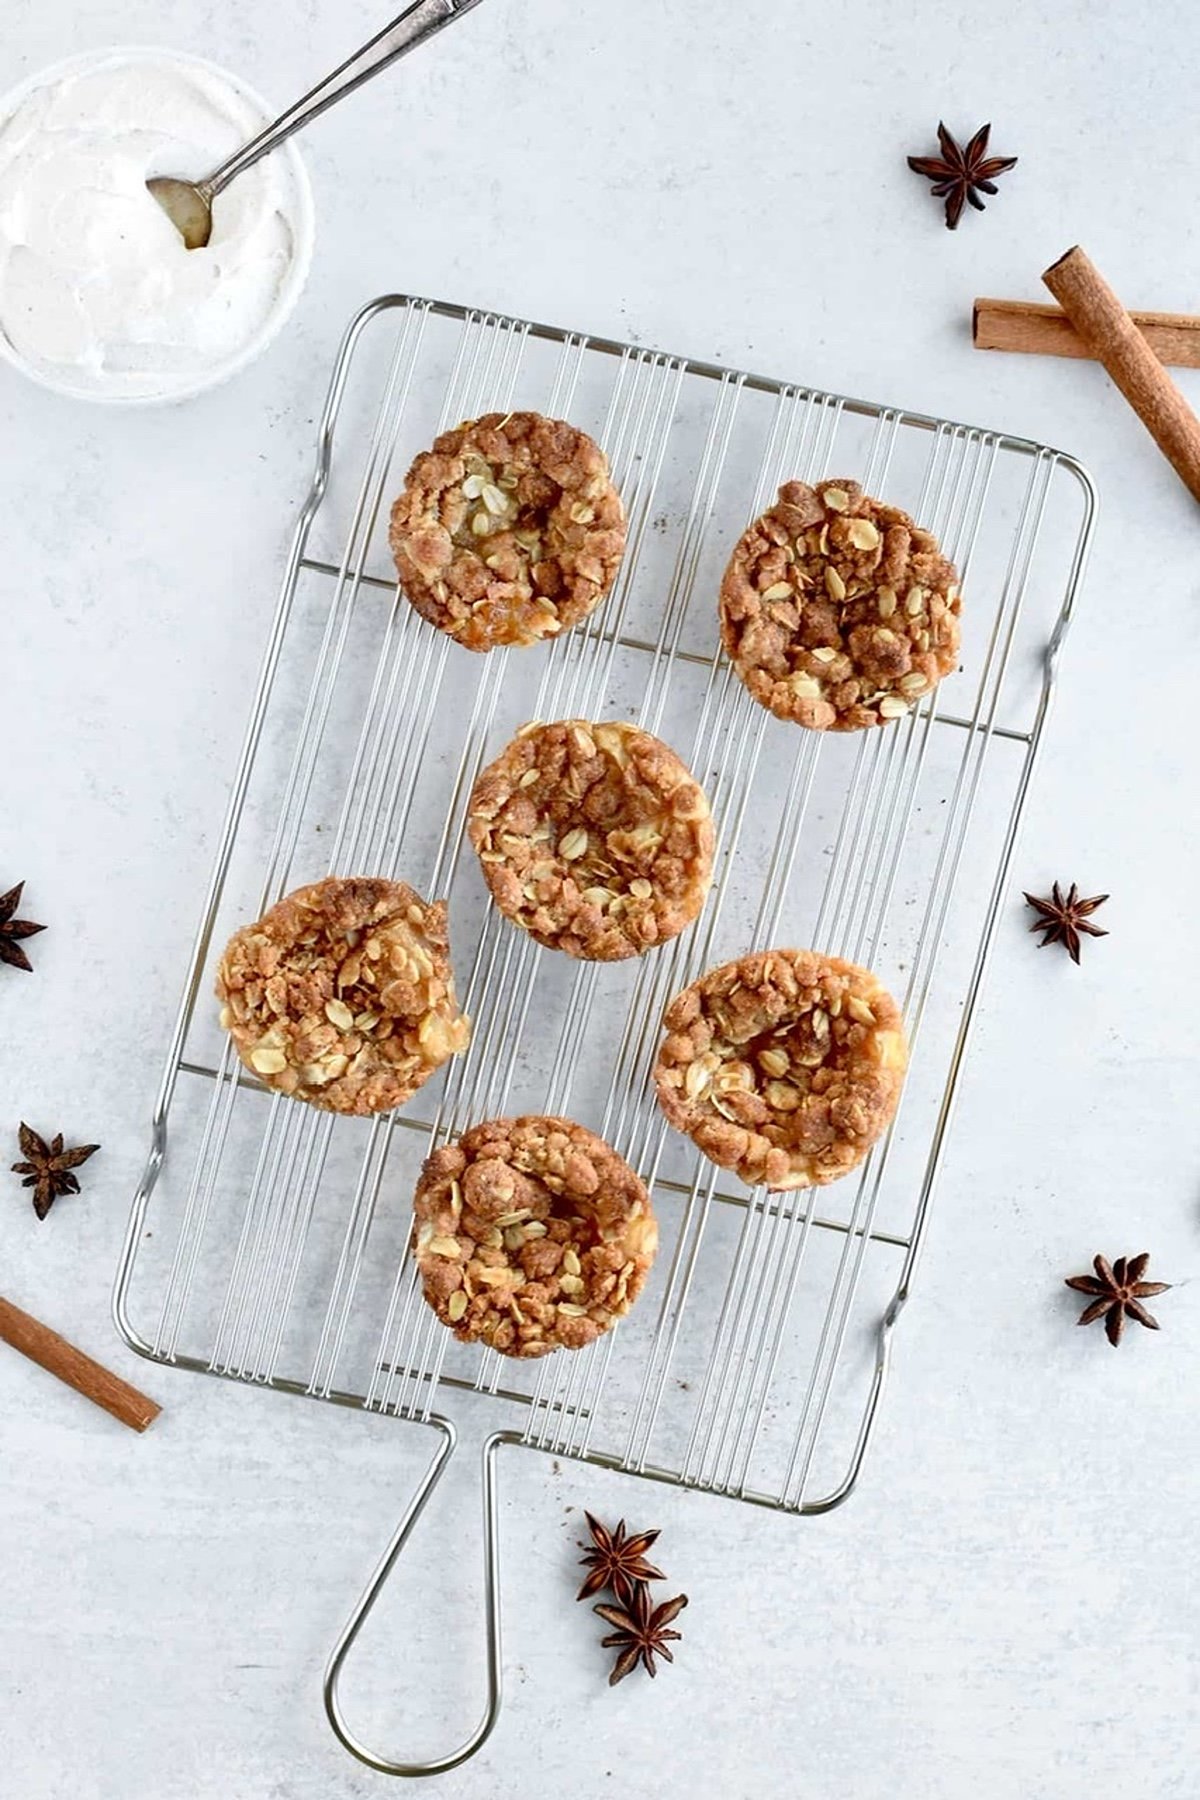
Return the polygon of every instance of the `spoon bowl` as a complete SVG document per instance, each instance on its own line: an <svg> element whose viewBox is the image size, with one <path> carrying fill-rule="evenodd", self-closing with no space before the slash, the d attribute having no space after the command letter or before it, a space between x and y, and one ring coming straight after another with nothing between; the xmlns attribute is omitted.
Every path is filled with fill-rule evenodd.
<svg viewBox="0 0 1200 1800"><path fill-rule="evenodd" d="M212 229L212 191L207 183L196 183L175 177L164 176L147 179L147 189L179 232L188 250L202 249L209 243Z"/></svg>

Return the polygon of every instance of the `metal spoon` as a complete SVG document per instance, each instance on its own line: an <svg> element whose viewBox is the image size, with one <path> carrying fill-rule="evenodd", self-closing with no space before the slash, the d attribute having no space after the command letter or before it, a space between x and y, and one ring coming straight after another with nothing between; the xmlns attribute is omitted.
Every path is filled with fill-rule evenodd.
<svg viewBox="0 0 1200 1800"><path fill-rule="evenodd" d="M197 181L163 175L146 180L147 188L178 229L189 251L207 246L212 230L212 201L234 179L331 106L478 4L480 0L414 0L413 4L335 70L205 178Z"/></svg>

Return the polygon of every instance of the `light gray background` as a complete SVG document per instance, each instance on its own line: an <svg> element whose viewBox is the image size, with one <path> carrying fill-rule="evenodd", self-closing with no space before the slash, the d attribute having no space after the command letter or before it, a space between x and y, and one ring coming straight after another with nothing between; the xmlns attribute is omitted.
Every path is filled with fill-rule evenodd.
<svg viewBox="0 0 1200 1800"><path fill-rule="evenodd" d="M768 0L488 0L474 17L311 131L319 243L311 283L287 336L236 385L178 411L121 414L60 402L6 373L0 381L3 517L0 593L0 884L26 877L36 977L0 971L0 1148L8 1165L18 1116L104 1143L78 1199L38 1227L13 1177L0 1174L0 1288L142 1383L168 1410L138 1441L9 1353L0 1356L0 1789L28 1800L340 1800L390 1791L340 1751L320 1716L323 1655L428 1454L421 1433L140 1365L113 1338L107 1296L164 1047L331 354L347 314L373 292L401 286L640 339L1045 438L1081 455L1102 487L1102 521L978 1031L916 1301L903 1323L883 1424L860 1494L829 1519L800 1522L520 1458L504 1467L508 1710L484 1753L434 1791L516 1797L692 1794L1073 1800L1093 1792L1193 1795L1197 1697L1195 1513L1200 1242L1191 901L1200 879L1192 803L1200 634L1197 510L1099 371L1085 364L979 355L969 345L973 295L1039 296L1038 271L1079 239L1133 306L1197 308L1195 70L1200 34L1191 5L1041 4L778 5ZM0 85L70 52L107 42L155 42L210 54L283 103L382 22L383 2L7 0ZM565 1603L580 1504L664 1526L663 1557L693 1598L677 1667L609 1694L590 1624ZM1134 1331L1118 1353L1074 1326L1062 1274L1143 1246L1178 1287L1160 1301L1161 1336ZM1022 157L996 200L952 237L903 154L930 150L939 113L962 135L993 117L996 151ZM375 1636L374 1716L398 1751L444 1748L422 1732L422 1689L456 1677L406 1645L404 1581ZM1083 970L1033 946L1016 889L1060 877L1114 893ZM432 1519L421 1605L444 1583L448 1634L470 1633L473 1540ZM460 1684L466 1726L479 1659L473 1642Z"/></svg>

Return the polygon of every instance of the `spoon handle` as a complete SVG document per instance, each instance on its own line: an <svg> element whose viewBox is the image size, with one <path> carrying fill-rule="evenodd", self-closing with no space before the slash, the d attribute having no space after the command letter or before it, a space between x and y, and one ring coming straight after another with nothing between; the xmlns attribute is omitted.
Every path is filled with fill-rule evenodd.
<svg viewBox="0 0 1200 1800"><path fill-rule="evenodd" d="M413 0L406 10L374 36L353 55L223 163L200 185L210 200L233 179L284 142L290 136L394 62L477 5L480 0Z"/></svg>

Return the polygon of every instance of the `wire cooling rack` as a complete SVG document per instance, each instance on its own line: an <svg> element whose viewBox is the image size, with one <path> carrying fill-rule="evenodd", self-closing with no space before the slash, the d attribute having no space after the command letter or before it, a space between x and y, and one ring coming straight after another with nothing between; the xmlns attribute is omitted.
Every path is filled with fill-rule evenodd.
<svg viewBox="0 0 1200 1800"><path fill-rule="evenodd" d="M1026 441L627 345L437 302L390 295L359 312L340 347L169 1054L115 1288L116 1321L129 1344L154 1360L424 1423L439 1435L430 1468L330 1659L325 1706L342 1742L376 1769L413 1775L452 1768L483 1742L501 1706L496 1461L501 1446L521 1445L800 1514L837 1506L858 1480L886 1374L893 1328L908 1298L975 1009L1094 519L1092 484L1072 458ZM810 946L871 964L903 1001L913 1056L898 1119L859 1171L830 1188L781 1194L746 1189L667 1130L647 1086L664 1002L712 962L770 944ZM456 1343L424 1305L406 1247L414 1176L429 1147L478 1118L511 1111L564 1112L601 1131L653 1186L663 1242L650 1285L628 1320L588 1349L524 1365ZM715 594L732 544L785 478L853 477L936 532L964 578L963 668L890 727L838 737L777 722L752 702L719 652ZM687 933L632 965L582 965L538 947L492 909L462 827L473 777L527 718L633 718L678 748L709 792L719 837L709 905ZM460 992L474 1023L472 1043L400 1113L364 1120L324 1116L266 1090L243 1070L217 1026L212 967L227 934L298 884L329 872L401 875L430 897L447 895ZM386 545L387 509L412 455L458 419L521 406L571 418L604 445L629 515L629 547L614 591L586 624L538 648L471 656L421 620L397 594ZM338 1694L343 1661L454 1450L458 1424L485 1420L483 1450L488 1702L474 1734L435 1762L403 1762L374 1751L350 1729Z"/></svg>

